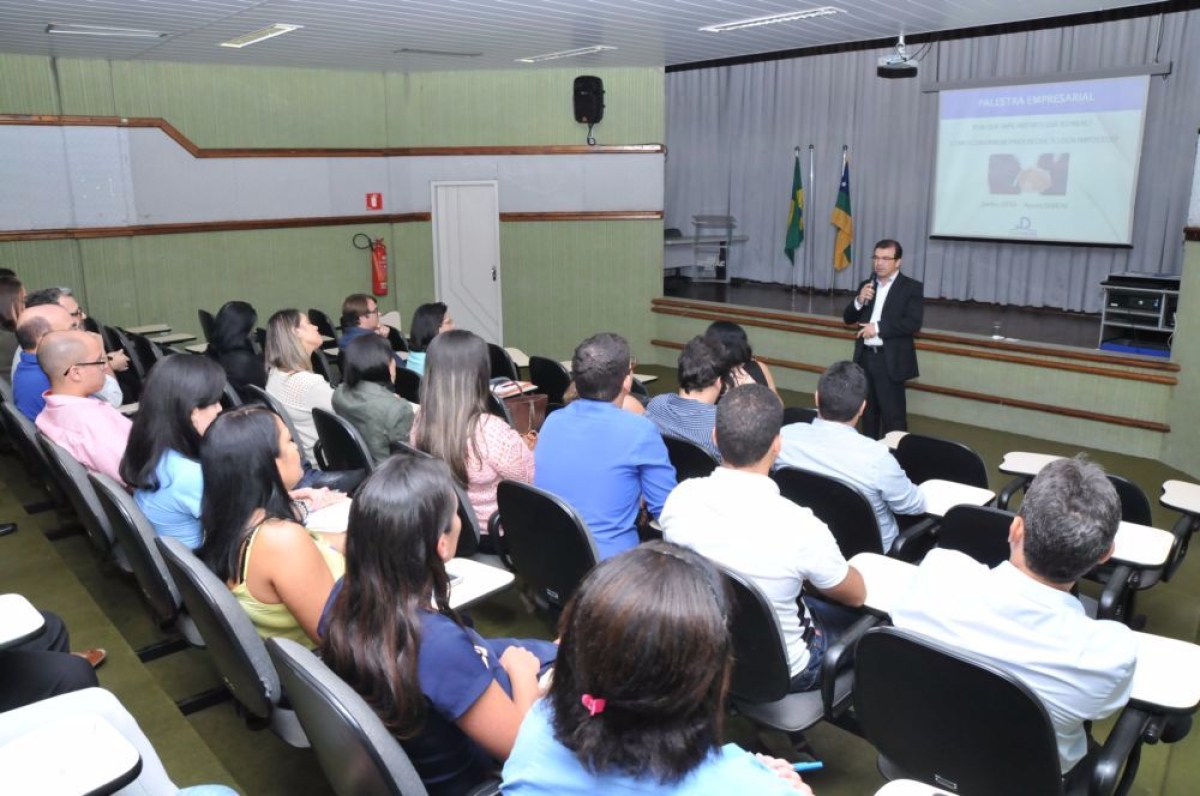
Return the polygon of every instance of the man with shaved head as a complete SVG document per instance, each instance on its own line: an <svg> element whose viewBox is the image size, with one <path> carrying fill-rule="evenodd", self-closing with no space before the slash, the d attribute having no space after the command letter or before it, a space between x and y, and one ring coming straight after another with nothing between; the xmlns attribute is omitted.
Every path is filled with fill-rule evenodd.
<svg viewBox="0 0 1200 796"><path fill-rule="evenodd" d="M45 407L35 420L38 429L90 470L106 475L120 483L119 465L126 448L131 427L131 422L105 402L93 396L103 385L109 367L100 335L81 331L50 332L43 337L38 348L38 359L51 384L51 390L45 394Z"/></svg>
<svg viewBox="0 0 1200 796"><path fill-rule="evenodd" d="M17 407L30 421L34 421L44 406L43 393L50 388L50 382L40 367L37 352L42 337L51 332L72 330L77 328L77 323L67 310L55 304L49 304L25 309L19 318L15 333L20 347L19 361L13 372L12 378L14 401Z"/></svg>

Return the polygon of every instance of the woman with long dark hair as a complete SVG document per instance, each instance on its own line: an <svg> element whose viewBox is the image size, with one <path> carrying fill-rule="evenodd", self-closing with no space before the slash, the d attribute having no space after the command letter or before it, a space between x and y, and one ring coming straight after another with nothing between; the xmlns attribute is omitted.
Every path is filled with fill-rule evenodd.
<svg viewBox="0 0 1200 796"><path fill-rule="evenodd" d="M266 385L266 368L262 354L256 349L253 339L258 318L256 310L247 301L228 301L220 308L214 318L212 331L206 354L221 365L230 384L245 398L247 385L254 385L264 389Z"/></svg>
<svg viewBox="0 0 1200 796"><path fill-rule="evenodd" d="M413 405L394 392L396 362L393 351L385 338L372 334L354 337L343 349L343 382L333 391L332 404L338 415L346 419L359 431L376 462L381 462L390 455L390 442L397 440L407 442L414 419Z"/></svg>
<svg viewBox="0 0 1200 796"><path fill-rule="evenodd" d="M421 304L415 311L410 329L409 352L405 367L423 376L427 349L433 340L441 333L452 330L456 327L449 313L447 305L441 302Z"/></svg>
<svg viewBox="0 0 1200 796"><path fill-rule="evenodd" d="M344 572L344 534L319 534L308 530L300 523L306 511L288 495L303 475L299 451L283 422L267 408L248 405L223 413L209 427L200 453L204 486L200 517L205 540L196 553L214 573L227 584L263 637L283 636L305 643L319 642L317 628L321 612L336 579Z"/></svg>
<svg viewBox="0 0 1200 796"><path fill-rule="evenodd" d="M534 475L534 457L528 443L508 423L488 411L490 365L486 343L474 333L464 330L452 330L438 335L431 343L420 395L420 409L411 434L413 446L446 462L456 482L463 488L482 526L497 509L496 490L500 480L509 479L530 483ZM486 527L480 531L486 537Z"/></svg>
<svg viewBox="0 0 1200 796"><path fill-rule="evenodd" d="M504 769L504 794L687 794L732 793L781 794L811 793L786 762L749 753L732 744L721 746L725 698L732 666L732 642L726 622L728 600L723 582L711 562L689 549L658 540L606 560L589 573L565 609L560 621L561 643L549 694L530 711Z"/></svg>
<svg viewBox="0 0 1200 796"><path fill-rule="evenodd" d="M773 377L767 365L755 359L745 329L738 324L730 321L717 321L710 324L705 334L720 343L726 353L724 384L726 390L745 384L754 383L763 384L778 394Z"/></svg>
<svg viewBox="0 0 1200 796"><path fill-rule="evenodd" d="M19 348L15 332L18 317L24 309L25 291L21 282L15 275L0 276L0 376L11 383L12 368L16 353Z"/></svg>
<svg viewBox="0 0 1200 796"><path fill-rule="evenodd" d="M523 716L538 697L538 672L558 651L551 641L485 639L464 624L449 604L449 581L444 562L453 557L461 527L453 487L445 464L433 459L399 456L388 459L363 483L351 508L346 548L346 573L322 618L323 660L370 704L403 746L431 794L460 794L484 780L510 752Z"/></svg>
<svg viewBox="0 0 1200 796"><path fill-rule="evenodd" d="M203 487L200 459L201 441L208 428L221 410L220 401L225 385L225 373L218 364L204 357L176 355L159 362L151 371L144 386L120 468L122 480L135 491L134 498L158 535L178 538L192 550L200 546L202 538L200 518Z"/></svg>

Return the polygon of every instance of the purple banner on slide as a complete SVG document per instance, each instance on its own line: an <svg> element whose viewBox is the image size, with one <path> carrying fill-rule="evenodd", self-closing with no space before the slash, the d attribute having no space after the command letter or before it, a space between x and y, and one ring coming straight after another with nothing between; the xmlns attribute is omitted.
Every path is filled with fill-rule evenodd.
<svg viewBox="0 0 1200 796"><path fill-rule="evenodd" d="M948 90L940 92L940 115L942 119L987 118L1038 115L1110 112L1144 109L1149 77L1142 75L1131 77L1100 79L991 88Z"/></svg>

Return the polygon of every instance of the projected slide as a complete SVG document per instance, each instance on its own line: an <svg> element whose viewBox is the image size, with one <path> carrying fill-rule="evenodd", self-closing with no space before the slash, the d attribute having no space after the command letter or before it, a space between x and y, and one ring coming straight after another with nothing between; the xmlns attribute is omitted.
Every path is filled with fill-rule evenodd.
<svg viewBox="0 0 1200 796"><path fill-rule="evenodd" d="M1149 77L1139 76L990 88L948 90L940 92L937 157L931 236L1129 245L1130 241Z"/></svg>

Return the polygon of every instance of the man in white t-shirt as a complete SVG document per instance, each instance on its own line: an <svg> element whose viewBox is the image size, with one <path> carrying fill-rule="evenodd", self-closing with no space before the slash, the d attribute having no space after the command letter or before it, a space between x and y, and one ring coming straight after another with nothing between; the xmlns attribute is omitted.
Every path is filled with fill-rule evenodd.
<svg viewBox="0 0 1200 796"><path fill-rule="evenodd" d="M853 607L861 606L866 593L861 574L847 563L827 526L810 511L781 496L769 473L779 451L783 407L770 388L755 384L734 388L718 405L714 435L724 463L710 477L685 480L669 495L659 520L667 540L689 547L755 582L773 606L782 628L792 676L792 692L807 691L819 686L821 662L829 641L853 619L849 612L815 600L807 604L798 598L806 580L831 600Z"/></svg>
<svg viewBox="0 0 1200 796"><path fill-rule="evenodd" d="M918 568L912 589L890 614L896 627L914 631L982 658L1018 677L1042 700L1055 729L1063 774L1071 772L1089 750L1084 721L1101 719L1120 709L1129 699L1138 645L1133 631L1118 622L1091 619L1071 590L1077 579L1110 557L1120 518L1120 502L1114 489L1100 467L1079 458L1057 460L1041 471L1028 490L1009 531L1010 559L992 570L956 550L933 550Z"/></svg>

